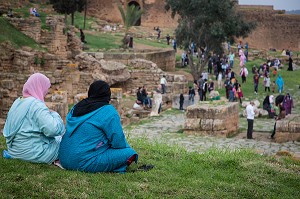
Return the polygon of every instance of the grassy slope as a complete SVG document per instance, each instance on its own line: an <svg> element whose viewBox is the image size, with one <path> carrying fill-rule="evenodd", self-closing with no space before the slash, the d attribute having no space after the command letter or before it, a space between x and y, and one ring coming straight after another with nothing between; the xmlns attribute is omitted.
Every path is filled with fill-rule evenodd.
<svg viewBox="0 0 300 199"><path fill-rule="evenodd" d="M143 140L129 140L132 145L139 154L139 165L146 163L155 165L154 169L148 172L129 172L126 174L116 174L108 173L90 174L81 172L61 170L51 165L35 164L24 162L17 160L7 160L0 157L0 181L2 182L0 188L0 196L4 198L29 198L33 197L44 198L132 198L243 198L293 198L300 195L299 184L300 177L299 173L300 169L300 162L290 159L279 159L261 156L249 151L239 151L233 152L212 150L203 154L200 154L188 152L181 148L157 143L151 144ZM5 142L3 137L0 137L0 150L4 149ZM133 168L138 166L133 165Z"/></svg>
<svg viewBox="0 0 300 199"><path fill-rule="evenodd" d="M39 45L32 39L15 29L5 18L0 17L0 27L3 27L1 28L0 29L0 43L7 41L11 42L15 47L19 48L23 46L27 46L37 49L35 48L40 49Z"/></svg>

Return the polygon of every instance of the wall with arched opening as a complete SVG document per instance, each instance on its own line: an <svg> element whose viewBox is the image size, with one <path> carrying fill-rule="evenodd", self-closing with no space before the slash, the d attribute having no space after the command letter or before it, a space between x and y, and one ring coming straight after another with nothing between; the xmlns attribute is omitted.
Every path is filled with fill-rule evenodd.
<svg viewBox="0 0 300 199"><path fill-rule="evenodd" d="M129 1L127 5L125 6L132 6L133 5L139 8L140 9L142 9L142 5L140 1ZM140 26L141 24L141 18L139 18L136 23L135 26Z"/></svg>

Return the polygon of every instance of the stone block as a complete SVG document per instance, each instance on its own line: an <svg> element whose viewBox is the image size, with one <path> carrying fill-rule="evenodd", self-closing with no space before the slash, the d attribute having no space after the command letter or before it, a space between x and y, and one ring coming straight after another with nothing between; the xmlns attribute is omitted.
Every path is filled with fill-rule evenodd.
<svg viewBox="0 0 300 199"><path fill-rule="evenodd" d="M190 119L192 118L186 118L184 126L185 131L186 130L200 130L199 128L201 121L201 119L195 118Z"/></svg>
<svg viewBox="0 0 300 199"><path fill-rule="evenodd" d="M104 53L100 52L96 52L98 53L95 53L95 58L98 60L104 59Z"/></svg>
<svg viewBox="0 0 300 199"><path fill-rule="evenodd" d="M232 135L236 133L238 129L239 113L239 108L238 110L239 104L237 103L233 103L222 101L218 102L212 101L214 102L201 102L191 106L187 108L186 116L184 128L184 132L188 134L204 135L208 135L222 137L227 137ZM193 121L197 121L196 123L192 123Z"/></svg>
<svg viewBox="0 0 300 199"><path fill-rule="evenodd" d="M1 87L4 89L12 90L13 89L15 85L14 86L14 81L12 80L2 80L1 83Z"/></svg>

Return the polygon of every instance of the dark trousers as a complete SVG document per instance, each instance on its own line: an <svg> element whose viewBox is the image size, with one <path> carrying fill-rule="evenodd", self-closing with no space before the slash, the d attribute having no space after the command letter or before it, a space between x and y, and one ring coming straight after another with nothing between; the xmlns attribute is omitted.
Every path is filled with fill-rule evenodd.
<svg viewBox="0 0 300 199"><path fill-rule="evenodd" d="M270 87L265 87L265 93L268 89L268 92L270 92Z"/></svg>
<svg viewBox="0 0 300 199"><path fill-rule="evenodd" d="M166 93L166 88L165 84L161 84L162 94Z"/></svg>
<svg viewBox="0 0 300 199"><path fill-rule="evenodd" d="M275 122L273 131L271 137L272 138L274 138L274 136L276 132L276 122Z"/></svg>
<svg viewBox="0 0 300 199"><path fill-rule="evenodd" d="M247 119L248 123L247 135L247 139L253 139L252 135L253 131L253 126L254 120L250 119Z"/></svg>
<svg viewBox="0 0 300 199"><path fill-rule="evenodd" d="M254 90L257 94L258 90L258 84L254 83Z"/></svg>
<svg viewBox="0 0 300 199"><path fill-rule="evenodd" d="M246 76L242 76L242 83L246 83Z"/></svg>
<svg viewBox="0 0 300 199"><path fill-rule="evenodd" d="M180 105L179 109L182 110L183 110L183 102L181 103L180 101Z"/></svg>
<svg viewBox="0 0 300 199"><path fill-rule="evenodd" d="M204 90L200 89L198 91L199 96L199 100L202 101L203 101L203 91Z"/></svg>

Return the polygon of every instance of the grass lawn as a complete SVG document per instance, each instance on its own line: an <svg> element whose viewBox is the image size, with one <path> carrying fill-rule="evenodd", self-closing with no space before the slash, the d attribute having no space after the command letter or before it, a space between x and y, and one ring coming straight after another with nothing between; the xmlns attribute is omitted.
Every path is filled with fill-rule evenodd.
<svg viewBox="0 0 300 199"><path fill-rule="evenodd" d="M107 49L105 50L112 49L120 48L121 44L122 37L112 35L109 33L96 33L96 32L92 34L86 32L85 35L86 40L89 47L89 50L87 51L96 51L99 49Z"/></svg>
<svg viewBox="0 0 300 199"><path fill-rule="evenodd" d="M102 173L92 174L74 171L68 171L59 169L51 165L39 164L34 164L17 160L9 160L0 158L0 167L1 177L0 196L3 198L294 198L300 195L299 183L300 177L299 173L300 169L300 162L289 157L283 157L279 158L262 156L246 150L236 151L231 152L227 151L213 150L200 154L187 151L179 147L155 143L151 144L144 140L140 139L138 140L134 139L129 141L139 154L139 161L138 166L134 164L128 173L124 174ZM133 172L131 171L141 164L154 164L156 167L148 172ZM5 147L4 137L0 137L0 150L2 151Z"/></svg>
<svg viewBox="0 0 300 199"><path fill-rule="evenodd" d="M0 17L0 26L3 28L0 28L0 43L7 41L11 43L14 47L19 48L23 46L28 46L32 48L41 50L42 49L39 44L38 45L35 41L24 34L20 32L4 18L2 17Z"/></svg>

